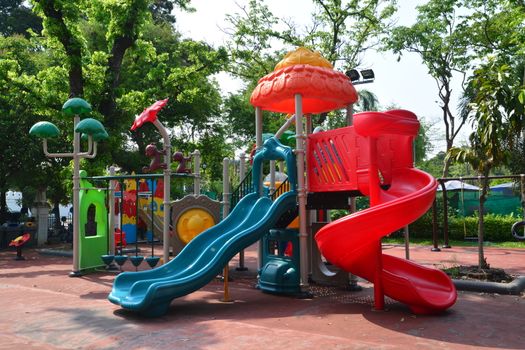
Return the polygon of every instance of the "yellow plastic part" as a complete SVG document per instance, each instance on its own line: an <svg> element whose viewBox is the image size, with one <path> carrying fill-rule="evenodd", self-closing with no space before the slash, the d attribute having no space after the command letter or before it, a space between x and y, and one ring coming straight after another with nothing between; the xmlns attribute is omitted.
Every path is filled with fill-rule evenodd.
<svg viewBox="0 0 525 350"><path fill-rule="evenodd" d="M299 216L298 216L286 227L289 229L299 229Z"/></svg>
<svg viewBox="0 0 525 350"><path fill-rule="evenodd" d="M176 226L179 239L185 244L189 243L192 239L205 230L216 224L213 217L210 213L203 209L197 208L189 209L180 216Z"/></svg>
<svg viewBox="0 0 525 350"><path fill-rule="evenodd" d="M304 64L332 69L334 68L331 63L323 57L322 57L320 53L303 47L299 47L294 51L288 52L284 58L275 66L274 71L276 71L285 67L291 66L299 64Z"/></svg>

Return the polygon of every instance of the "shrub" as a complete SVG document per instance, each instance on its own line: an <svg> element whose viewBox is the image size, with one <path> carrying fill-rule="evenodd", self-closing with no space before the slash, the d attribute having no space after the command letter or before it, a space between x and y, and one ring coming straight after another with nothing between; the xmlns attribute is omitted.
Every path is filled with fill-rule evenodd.
<svg viewBox="0 0 525 350"><path fill-rule="evenodd" d="M511 228L514 223L523 220L519 217L514 215L485 214L484 219L484 241L506 241L513 240L511 232ZM478 233L478 216L472 216L462 217L452 216L448 218L448 228L449 239L454 240L462 240L468 237L477 237ZM433 226L432 219L432 213L429 211L419 219L413 223L409 225L410 233L410 237L431 239ZM443 240L443 221L442 217L438 219L438 239Z"/></svg>

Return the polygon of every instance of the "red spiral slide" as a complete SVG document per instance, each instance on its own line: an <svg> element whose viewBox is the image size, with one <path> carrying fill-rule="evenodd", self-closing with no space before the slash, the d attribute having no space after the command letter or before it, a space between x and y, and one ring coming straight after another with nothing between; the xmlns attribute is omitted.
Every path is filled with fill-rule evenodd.
<svg viewBox="0 0 525 350"><path fill-rule="evenodd" d="M361 171L358 186L361 193L370 196L371 207L344 217L325 226L315 236L319 249L328 261L341 268L374 283L376 302L376 308L382 302L377 300L385 295L408 305L415 314L434 314L445 310L455 303L457 296L456 290L450 278L440 270L424 267L407 260L383 254L380 249L380 238L413 222L429 209L434 199L437 183L431 175L413 168L406 160L406 156L397 157L389 169L387 186L380 186L385 179L380 178L381 169L377 160L381 152L377 147L378 136L387 134L400 136L400 140L416 136L419 124L414 114L407 111L391 111L386 113L374 112L366 112L355 116L354 123L355 133L367 140L367 171ZM399 152L406 151L410 152L410 147L398 147Z"/></svg>

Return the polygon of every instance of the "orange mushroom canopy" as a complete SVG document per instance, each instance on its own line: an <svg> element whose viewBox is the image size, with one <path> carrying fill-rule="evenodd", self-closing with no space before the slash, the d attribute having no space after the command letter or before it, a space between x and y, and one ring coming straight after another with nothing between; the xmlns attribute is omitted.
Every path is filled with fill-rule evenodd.
<svg viewBox="0 0 525 350"><path fill-rule="evenodd" d="M284 59L276 65L276 70L260 79L250 98L251 104L264 110L285 113L295 113L295 94L302 94L303 108L303 113L315 114L343 108L357 101L358 97L356 90L346 75L332 69L330 63L319 54L304 48L300 48L286 55Z"/></svg>

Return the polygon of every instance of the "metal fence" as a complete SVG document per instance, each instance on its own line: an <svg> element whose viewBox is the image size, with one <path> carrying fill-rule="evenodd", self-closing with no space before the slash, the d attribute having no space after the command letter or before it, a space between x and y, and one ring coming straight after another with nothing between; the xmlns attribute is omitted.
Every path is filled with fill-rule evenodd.
<svg viewBox="0 0 525 350"><path fill-rule="evenodd" d="M48 217L48 242L52 243L63 242L69 243L72 242L72 214L68 214L67 216L56 217L52 212Z"/></svg>

